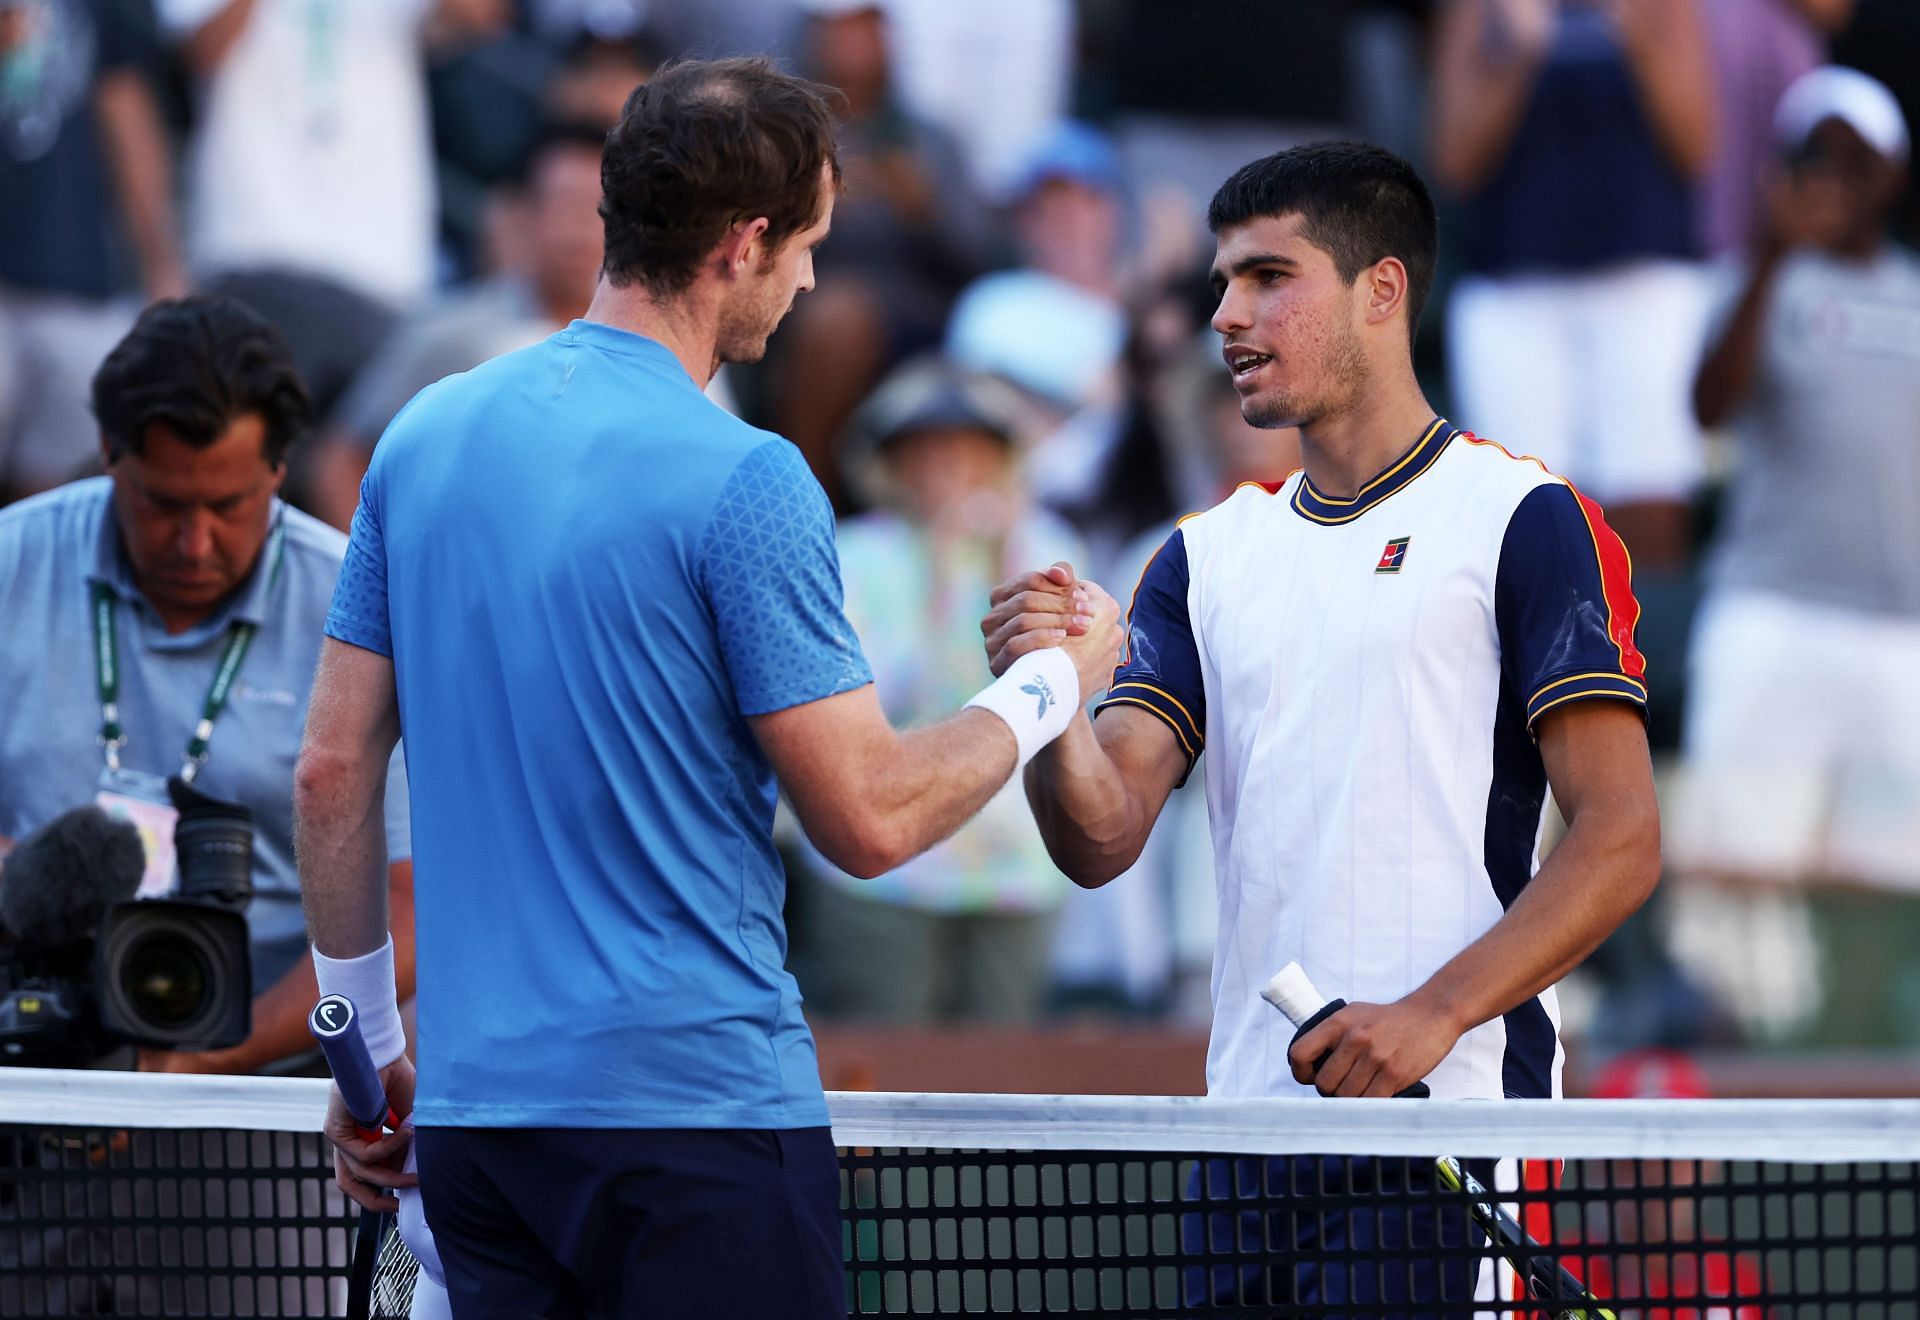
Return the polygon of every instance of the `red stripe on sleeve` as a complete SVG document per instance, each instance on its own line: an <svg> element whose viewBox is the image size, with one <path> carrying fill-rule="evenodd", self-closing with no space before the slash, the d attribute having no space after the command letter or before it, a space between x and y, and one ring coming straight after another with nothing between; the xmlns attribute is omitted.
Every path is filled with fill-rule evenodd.
<svg viewBox="0 0 1920 1320"><path fill-rule="evenodd" d="M1634 633L1641 611L1631 587L1631 559L1626 547L1605 521L1601 507L1569 484L1585 518L1593 541L1608 613L1608 631L1618 651L1622 672L1632 678L1645 680L1646 660L1635 644Z"/></svg>

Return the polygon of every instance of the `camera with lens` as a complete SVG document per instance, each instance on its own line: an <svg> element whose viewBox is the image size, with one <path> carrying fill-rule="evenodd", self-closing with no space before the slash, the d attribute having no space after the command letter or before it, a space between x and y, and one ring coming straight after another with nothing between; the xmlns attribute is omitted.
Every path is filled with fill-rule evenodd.
<svg viewBox="0 0 1920 1320"><path fill-rule="evenodd" d="M215 1048L239 1044L251 1033L251 965L245 909L252 896L252 824L247 808L208 797L177 777L167 782L178 815L174 837L179 883L168 897L135 898L146 859L134 827L90 805L68 812L19 843L0 869L0 1064L83 1066L99 1062L120 1046Z"/></svg>

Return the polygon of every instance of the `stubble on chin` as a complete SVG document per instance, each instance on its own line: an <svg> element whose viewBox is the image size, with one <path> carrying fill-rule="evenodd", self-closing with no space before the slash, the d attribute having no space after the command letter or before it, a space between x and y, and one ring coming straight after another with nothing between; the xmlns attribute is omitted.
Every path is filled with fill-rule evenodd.
<svg viewBox="0 0 1920 1320"><path fill-rule="evenodd" d="M1242 399L1242 417L1249 425L1259 429L1281 429L1312 426L1326 417L1350 409L1367 390L1370 376L1365 356L1357 343L1350 340L1334 351L1322 376L1328 386L1316 400L1300 394L1277 391Z"/></svg>
<svg viewBox="0 0 1920 1320"><path fill-rule="evenodd" d="M1305 401L1293 396L1276 394L1243 399L1241 405L1242 419L1252 427L1264 430L1276 430L1305 425L1311 420Z"/></svg>
<svg viewBox="0 0 1920 1320"><path fill-rule="evenodd" d="M741 326L722 336L716 345L716 365L747 365L760 361L765 355L770 333L755 333Z"/></svg>
<svg viewBox="0 0 1920 1320"><path fill-rule="evenodd" d="M758 362L765 356L771 337L785 317L784 311L780 316L758 326L737 325L724 331L716 347L716 356L721 364L746 365Z"/></svg>

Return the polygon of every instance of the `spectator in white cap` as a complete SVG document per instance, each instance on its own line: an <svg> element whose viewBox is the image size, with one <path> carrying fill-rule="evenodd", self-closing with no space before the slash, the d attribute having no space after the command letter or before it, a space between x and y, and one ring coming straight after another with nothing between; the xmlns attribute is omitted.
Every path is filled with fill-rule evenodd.
<svg viewBox="0 0 1920 1320"><path fill-rule="evenodd" d="M1708 591L1696 630L1686 728L1687 788L1671 823L1670 850L1692 869L1773 881L1823 879L1907 892L1899 905L1884 897L1862 910L1858 893L1821 892L1813 905L1816 936L1847 952L1847 976L1864 1001L1842 1010L1832 998L1822 1016L1856 1038L1895 1028L1891 996L1920 941L1904 923L1920 920L1920 685L1920 560L1911 543L1920 519L1920 258L1887 238L1888 220L1904 186L1910 143L1900 106L1885 86L1851 68L1823 67L1804 75L1783 94L1774 122L1781 167L1768 184L1767 227L1746 269L1729 283L1694 389L1700 422L1729 429L1738 455L1720 535L1708 559ZM1840 928L1855 911L1866 918L1857 930ZM1886 949L1889 961L1874 967L1873 949Z"/></svg>
<svg viewBox="0 0 1920 1320"><path fill-rule="evenodd" d="M927 357L897 368L860 410L845 454L850 478L874 511L840 523L837 536L847 618L863 641L888 716L902 723L925 724L952 690L980 682L978 605L1013 564L1063 561L1084 568L1085 548L1064 522L1031 505L1023 488L1018 437L1006 386ZM811 1008L843 1019L906 1025L939 1021L1016 1023L1034 1019L1045 1004L1052 920L1070 885L1048 858L1017 775L948 841L882 875L859 879L835 867L810 843L804 850L813 878L799 921L813 961L801 984Z"/></svg>

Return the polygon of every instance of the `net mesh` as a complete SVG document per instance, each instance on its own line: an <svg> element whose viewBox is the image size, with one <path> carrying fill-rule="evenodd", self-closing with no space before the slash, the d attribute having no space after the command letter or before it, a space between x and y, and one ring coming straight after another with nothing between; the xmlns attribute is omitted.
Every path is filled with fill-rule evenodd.
<svg viewBox="0 0 1920 1320"><path fill-rule="evenodd" d="M1669 1320L1920 1320L1920 1102L1731 1103L1213 1102L1076 1098L830 1096L839 1141L848 1309L851 1315L1017 1313L1153 1316L1617 1315ZM316 1135L325 1083L0 1072L0 1316L113 1315L319 1316L348 1314L355 1222ZM416 1272L396 1234L383 1233L370 1315L409 1315ZM1434 1161L1444 1151L1484 1190L1451 1181Z"/></svg>
<svg viewBox="0 0 1920 1320"><path fill-rule="evenodd" d="M343 1314L352 1222L345 1199L331 1183L331 1164L317 1131L171 1130L138 1127L138 1110L129 1113L127 1127L0 1126L0 1315L314 1316Z"/></svg>

